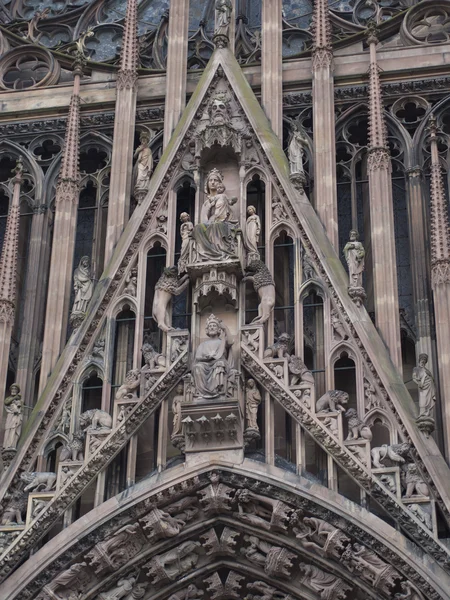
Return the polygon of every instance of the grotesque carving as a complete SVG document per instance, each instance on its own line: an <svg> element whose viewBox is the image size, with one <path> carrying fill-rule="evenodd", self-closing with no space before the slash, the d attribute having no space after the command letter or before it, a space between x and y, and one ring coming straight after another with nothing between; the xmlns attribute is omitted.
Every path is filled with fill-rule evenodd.
<svg viewBox="0 0 450 600"><path fill-rule="evenodd" d="M92 297L94 284L91 275L91 262L89 256L83 256L80 260L79 266L74 270L74 287L75 297L72 309L72 315L85 314L90 300Z"/></svg>
<svg viewBox="0 0 450 600"><path fill-rule="evenodd" d="M24 489L24 492L33 491L38 491L43 485L43 488L39 491L51 491L55 485L57 477L55 473L49 472L25 472L20 475L21 480L27 484Z"/></svg>
<svg viewBox="0 0 450 600"><path fill-rule="evenodd" d="M211 484L197 493L200 497L200 502L206 515L209 516L213 514L227 513L232 511L231 501L234 490L228 486L220 482L220 475L216 472L212 472L209 476Z"/></svg>
<svg viewBox="0 0 450 600"><path fill-rule="evenodd" d="M345 406L348 402L349 397L347 393L343 391L337 390L330 390L317 400L316 405L316 413L333 412L345 412Z"/></svg>
<svg viewBox="0 0 450 600"><path fill-rule="evenodd" d="M84 435L80 432L75 432L71 435L71 439L65 443L61 451L59 458L61 462L74 461L83 461L84 459L83 453L84 447Z"/></svg>
<svg viewBox="0 0 450 600"><path fill-rule="evenodd" d="M124 383L119 387L116 393L115 398L116 401L127 400L137 400L137 391L140 385L140 372L137 368L133 370L131 370L126 374Z"/></svg>
<svg viewBox="0 0 450 600"><path fill-rule="evenodd" d="M152 585L156 584L162 581L174 580L193 569L197 563L199 558L198 552L201 546L199 542L188 541L182 543L177 547L163 554L155 556L150 562L145 565L148 570L147 575L152 578Z"/></svg>
<svg viewBox="0 0 450 600"><path fill-rule="evenodd" d="M243 162L246 166L250 167L252 165L259 164L260 161L257 150L254 143L253 139L250 138L245 140Z"/></svg>
<svg viewBox="0 0 450 600"><path fill-rule="evenodd" d="M142 353L147 369L152 370L156 369L160 367L164 368L166 365L166 360L164 355L156 351L150 343L147 340L142 347Z"/></svg>
<svg viewBox="0 0 450 600"><path fill-rule="evenodd" d="M275 546L255 536L245 535L244 539L250 546L241 548L241 552L250 562L261 566L268 575L285 579L290 578L293 565L293 559L297 556L284 548Z"/></svg>
<svg viewBox="0 0 450 600"><path fill-rule="evenodd" d="M322 600L343 600L347 597L347 593L353 588L345 583L339 578L331 574L326 573L319 568L302 562L299 564L300 570L304 576L303 575L302 584L317 593Z"/></svg>
<svg viewBox="0 0 450 600"><path fill-rule="evenodd" d="M98 409L93 409L83 412L80 416L79 423L81 428L85 431L90 431L94 430L99 431L107 431L111 430L112 426L112 417L105 411Z"/></svg>
<svg viewBox="0 0 450 600"><path fill-rule="evenodd" d="M188 276L178 277L178 267L167 267L164 271L157 283L155 287L155 291L152 310L152 315L161 330L165 332L174 330L169 321L168 306L172 296L181 294L187 286L189 282Z"/></svg>
<svg viewBox="0 0 450 600"><path fill-rule="evenodd" d="M264 358L281 358L288 357L289 353L288 349L290 344L291 339L288 333L280 334L275 343L268 347L264 352Z"/></svg>
<svg viewBox="0 0 450 600"><path fill-rule="evenodd" d="M275 305L275 285L270 271L262 261L258 259L259 260L253 260L247 267L245 271L245 276L243 280L252 282L253 286L259 297L260 301L258 308L258 316L251 322L261 324L266 322L269 318L272 311Z"/></svg>
<svg viewBox="0 0 450 600"><path fill-rule="evenodd" d="M25 512L27 508L28 497L26 493L20 491L16 491L13 496L3 513L1 521L1 526L24 525L22 517Z"/></svg>
<svg viewBox="0 0 450 600"><path fill-rule="evenodd" d="M234 337L230 333L227 327L218 319L214 315L210 315L206 322L206 334L209 338L199 344L196 352L192 371L195 387L195 394L199 397L211 399L226 395L226 390L227 378L233 366L233 358L232 347L235 342Z"/></svg>
<svg viewBox="0 0 450 600"><path fill-rule="evenodd" d="M290 386L296 386L304 384L305 387L311 388L314 384L314 378L312 373L306 366L302 359L299 357L293 355L288 357L288 369L291 376L290 379Z"/></svg>
<svg viewBox="0 0 450 600"><path fill-rule="evenodd" d="M126 278L125 283L124 294L127 294L133 297L135 297L137 292L137 269L132 269L128 274Z"/></svg>
<svg viewBox="0 0 450 600"><path fill-rule="evenodd" d="M180 228L180 232L182 243L180 252L180 256L178 262L178 274L181 275L186 272L186 268L189 261L189 251L192 238L192 232L194 227L191 221L190 215L184 211L180 216L181 225Z"/></svg>
<svg viewBox="0 0 450 600"><path fill-rule="evenodd" d="M133 193L138 203L141 203L148 189L153 167L153 161L152 152L149 146L151 139L151 135L147 132L143 131L140 136L140 144L135 152L134 158L137 159L134 169L133 177L134 183Z"/></svg>
<svg viewBox="0 0 450 600"><path fill-rule="evenodd" d="M400 444L389 445L385 444L380 447L376 447L371 450L372 463L375 468L381 468L385 465L381 465L381 461L388 459L394 463L405 463L405 458L408 454L410 450L409 444L405 443Z"/></svg>
<svg viewBox="0 0 450 600"><path fill-rule="evenodd" d="M291 518L291 525L299 524L293 528L294 534L304 548L311 550L322 556L330 556L335 558L339 558L350 540L340 529L319 518L307 517L301 518L297 511Z"/></svg>
<svg viewBox="0 0 450 600"><path fill-rule="evenodd" d="M350 408L345 412L345 416L348 420L348 432L347 441L353 440L357 440L362 438L370 441L372 438L372 433L370 429L358 416L356 409Z"/></svg>
<svg viewBox="0 0 450 600"><path fill-rule="evenodd" d="M432 410L435 404L436 398L436 389L434 379L430 371L426 367L428 360L428 354L419 354L418 365L413 370L412 377L419 389L419 417L429 417Z"/></svg>
<svg viewBox="0 0 450 600"><path fill-rule="evenodd" d="M258 247L258 243L261 231L261 222L259 217L256 213L256 208L253 206L248 206L247 213L248 217L246 223L246 242L248 254L247 260L250 265L254 260L258 261L260 258Z"/></svg>
<svg viewBox="0 0 450 600"><path fill-rule="evenodd" d="M288 525L290 516L294 510L279 500L256 494L246 489L241 489L236 492L234 501L238 503L238 513L234 513L238 519L264 529L269 530L286 530Z"/></svg>
<svg viewBox="0 0 450 600"><path fill-rule="evenodd" d="M429 496L429 489L419 472L415 463L410 463L402 467L402 483L406 490L404 496L406 498L410 498L415 495L424 496Z"/></svg>
<svg viewBox="0 0 450 600"><path fill-rule="evenodd" d="M339 340L347 340L349 336L346 332L344 327L341 321L338 313L336 309L331 309L331 322L334 332L335 336L337 336Z"/></svg>
<svg viewBox="0 0 450 600"><path fill-rule="evenodd" d="M22 426L23 416L23 408L22 397L20 393L20 387L15 383L10 386L10 395L4 399L4 404L7 415L5 423L5 430L3 442L3 449L15 449L19 440Z"/></svg>
<svg viewBox="0 0 450 600"><path fill-rule="evenodd" d="M362 243L358 241L359 235L356 230L350 230L350 241L345 246L343 251L345 259L348 265L349 273L349 287L354 288L362 288L362 277L365 266L365 251Z"/></svg>
<svg viewBox="0 0 450 600"><path fill-rule="evenodd" d="M257 421L258 408L261 402L261 395L256 385L255 380L251 378L247 380L246 387L246 410L247 428L255 430L259 432L259 427Z"/></svg>

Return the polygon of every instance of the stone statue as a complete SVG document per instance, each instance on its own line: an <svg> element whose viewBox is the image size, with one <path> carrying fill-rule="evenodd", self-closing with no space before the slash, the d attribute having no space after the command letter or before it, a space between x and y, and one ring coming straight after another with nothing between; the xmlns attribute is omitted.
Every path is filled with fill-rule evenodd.
<svg viewBox="0 0 450 600"><path fill-rule="evenodd" d="M172 431L172 436L176 435L180 435L182 430L181 415L181 406L184 401L184 388L182 383L179 383L176 388L176 393L172 401L173 424Z"/></svg>
<svg viewBox="0 0 450 600"><path fill-rule="evenodd" d="M183 212L180 216L181 225L180 228L180 233L182 241L180 256L178 262L178 274L180 275L186 272L186 268L189 260L189 250L192 237L192 232L194 228L189 213Z"/></svg>
<svg viewBox="0 0 450 600"><path fill-rule="evenodd" d="M349 287L358 288L362 288L362 277L365 267L365 250L361 242L358 241L359 235L356 230L351 230L349 235L350 241L345 246L343 252L345 258L348 265L349 273Z"/></svg>
<svg viewBox="0 0 450 600"><path fill-rule="evenodd" d="M305 574L302 583L311 590L317 593L317 597L324 598L333 598L333 600L342 600L347 597L347 592L353 589L339 578L332 574L325 572L318 567L301 562L299 565L300 571Z"/></svg>
<svg viewBox="0 0 450 600"><path fill-rule="evenodd" d="M200 218L201 222L195 226L192 232L192 236L195 242L196 257L199 262L210 261L220 261L236 257L237 247L237 234L239 230L235 222L230 219L232 215L232 205L236 203L236 198L229 199L225 193L225 187L223 183L223 175L216 169L212 169L207 176L205 184L205 191L206 197L202 206Z"/></svg>
<svg viewBox="0 0 450 600"><path fill-rule="evenodd" d="M251 378L247 380L246 387L246 410L247 428L250 428L259 431L259 427L257 421L258 408L261 403L261 395L257 387L254 379Z"/></svg>
<svg viewBox="0 0 450 600"><path fill-rule="evenodd" d="M258 243L261 231L261 222L259 217L256 213L256 208L253 206L248 206L247 213L248 217L246 223L246 242L248 253L247 259L249 264L254 260L260 260L260 255L258 249Z"/></svg>
<svg viewBox="0 0 450 600"><path fill-rule="evenodd" d="M212 314L207 319L205 331L209 339L200 343L196 351L192 373L196 390L195 395L199 397L211 399L226 395L226 385L229 373L233 366L233 358L231 349L235 341L228 329L221 321Z"/></svg>
<svg viewBox="0 0 450 600"><path fill-rule="evenodd" d="M50 472L22 472L19 478L27 484L22 491L26 492L33 491L31 492L40 491L51 491L55 485L57 477L56 473Z"/></svg>
<svg viewBox="0 0 450 600"><path fill-rule="evenodd" d="M426 367L428 360L428 354L419 354L418 365L413 370L412 377L419 389L419 417L429 417L432 410L435 404L436 398L436 389L434 379L432 374Z"/></svg>
<svg viewBox="0 0 450 600"><path fill-rule="evenodd" d="M253 139L250 138L245 140L244 155L243 160L244 164L249 167L256 164L260 162L257 150Z"/></svg>
<svg viewBox="0 0 450 600"><path fill-rule="evenodd" d="M136 582L136 578L132 576L121 579L116 583L118 584L104 594L102 594L102 600L121 600L127 597L132 597L130 592L133 592L134 586Z"/></svg>
<svg viewBox="0 0 450 600"><path fill-rule="evenodd" d="M288 154L291 174L304 174L304 169L303 160L305 152L305 148L307 147L307 138L302 126L298 123L294 123L292 132L288 148Z"/></svg>
<svg viewBox="0 0 450 600"><path fill-rule="evenodd" d="M372 463L375 468L382 468L386 465L381 464L381 461L388 459L394 463L405 463L405 456L410 452L410 445L407 443L401 443L399 444L389 445L385 444L379 447L374 447L371 451Z"/></svg>
<svg viewBox="0 0 450 600"><path fill-rule="evenodd" d="M161 354L154 349L150 342L145 341L142 346L142 354L145 362L145 366L142 370L153 370L157 369L159 370L165 368L166 364L166 359L164 354Z"/></svg>
<svg viewBox="0 0 450 600"><path fill-rule="evenodd" d="M219 35L228 36L229 31L229 27L231 19L232 9L232 5L231 0L216 0L215 5L215 30L214 34Z"/></svg>
<svg viewBox="0 0 450 600"><path fill-rule="evenodd" d="M347 405L349 398L348 394L346 392L339 390L331 390L326 392L323 396L316 401L316 413L333 412L345 412L345 405Z"/></svg>
<svg viewBox="0 0 450 600"><path fill-rule="evenodd" d="M401 475L402 483L406 490L404 496L406 498L410 498L415 495L422 496L429 496L429 490L428 485L424 482L423 478L420 474L415 463L410 463L403 466Z"/></svg>
<svg viewBox="0 0 450 600"><path fill-rule="evenodd" d="M253 286L259 297L260 301L258 308L258 316L251 322L261 324L266 322L268 320L275 305L275 285L271 273L264 263L259 259L252 261L247 267L245 271L245 276L242 281L251 281Z"/></svg>
<svg viewBox="0 0 450 600"><path fill-rule="evenodd" d="M5 431L3 443L3 449L15 449L19 440L22 426L23 416L23 404L19 386L15 383L10 386L10 396L4 399L4 404L7 415L5 425Z"/></svg>
<svg viewBox="0 0 450 600"><path fill-rule="evenodd" d="M79 265L74 272L74 285L75 297L72 309L72 314L86 313L87 307L92 297L94 284L91 275L91 262L89 256L83 256L80 260Z"/></svg>
<svg viewBox="0 0 450 600"><path fill-rule="evenodd" d="M84 412L80 415L79 422L80 427L84 431L110 431L112 427L112 418L110 414L105 411L100 409L91 409Z"/></svg>
<svg viewBox="0 0 450 600"><path fill-rule="evenodd" d="M313 517L305 517L301 520L297 510L291 519L291 525L299 525L299 527L293 527L293 532L303 547L316 553L322 556L332 556L339 559L340 555L345 548L346 544L351 541L340 529L322 519Z"/></svg>
<svg viewBox="0 0 450 600"><path fill-rule="evenodd" d="M134 188L133 186L134 194L141 195L140 200L142 202L142 193L144 193L148 190L150 179L153 169L153 161L152 152L149 146L151 140L151 136L148 132L144 131L140 135L140 144L136 150L134 156L136 160L133 174Z"/></svg>
<svg viewBox="0 0 450 600"><path fill-rule="evenodd" d="M165 268L155 287L155 291L152 310L152 315L160 329L164 332L173 331L173 328L169 322L168 305L173 295L180 295L188 285L189 281L188 275L178 278L178 268L174 266L171 267Z"/></svg>
<svg viewBox="0 0 450 600"><path fill-rule="evenodd" d="M349 337L342 323L338 313L336 309L332 309L330 317L331 317L331 322L335 336L337 335L339 340L347 340Z"/></svg>
<svg viewBox="0 0 450 600"><path fill-rule="evenodd" d="M135 297L137 292L137 271L136 269L132 269L128 274L126 278L124 292L122 293Z"/></svg>
<svg viewBox="0 0 450 600"><path fill-rule="evenodd" d="M372 438L372 434L371 430L358 416L356 409L351 408L346 411L344 416L348 419L348 435L346 439L348 441L352 440L365 439L370 441Z"/></svg>
<svg viewBox="0 0 450 600"><path fill-rule="evenodd" d="M118 389L115 395L115 401L128 400L132 400L137 401L137 391L140 385L140 372L138 369L134 369L127 372L125 379L123 383Z"/></svg>

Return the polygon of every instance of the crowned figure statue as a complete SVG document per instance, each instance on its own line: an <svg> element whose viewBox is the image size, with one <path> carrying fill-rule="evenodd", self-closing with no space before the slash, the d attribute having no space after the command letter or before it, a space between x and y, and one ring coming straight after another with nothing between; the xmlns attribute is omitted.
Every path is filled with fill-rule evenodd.
<svg viewBox="0 0 450 600"><path fill-rule="evenodd" d="M237 223L232 218L232 207L236 202L238 198L229 198L225 193L222 173L214 168L208 173L205 183L205 199L201 210L200 223L195 226L192 232L192 237L195 242L196 256L196 261L200 262L213 261L220 261L237 258L237 234L239 230Z"/></svg>
<svg viewBox="0 0 450 600"><path fill-rule="evenodd" d="M200 343L197 349L194 360L192 371L195 387L195 395L202 398L209 399L217 398L226 394L227 380L233 366L233 358L232 347L234 343L234 339L225 325L218 318L211 314L207 319L205 331L208 339Z"/></svg>

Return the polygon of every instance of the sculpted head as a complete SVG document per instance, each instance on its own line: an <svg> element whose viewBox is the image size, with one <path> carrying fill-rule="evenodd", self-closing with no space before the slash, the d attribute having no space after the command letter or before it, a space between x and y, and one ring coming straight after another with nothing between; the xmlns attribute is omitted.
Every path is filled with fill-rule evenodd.
<svg viewBox="0 0 450 600"><path fill-rule="evenodd" d="M247 380L247 388L252 389L256 388L255 387L255 383L254 379L251 379L251 378Z"/></svg>
<svg viewBox="0 0 450 600"><path fill-rule="evenodd" d="M423 353L419 355L418 362L419 366L425 367L428 361L428 355L425 353Z"/></svg>
<svg viewBox="0 0 450 600"><path fill-rule="evenodd" d="M180 221L183 223L189 222L190 220L190 215L188 213L184 212L180 214Z"/></svg>
<svg viewBox="0 0 450 600"><path fill-rule="evenodd" d="M214 168L208 174L206 178L205 185L205 191L207 194L216 193L221 193L225 190L225 186L223 184L223 178L224 180L222 173L218 169Z"/></svg>
<svg viewBox="0 0 450 600"><path fill-rule="evenodd" d="M80 260L80 266L84 267L85 268L89 268L90 266L90 258L87 256L83 256Z"/></svg>
<svg viewBox="0 0 450 600"><path fill-rule="evenodd" d="M251 216L255 214L256 214L256 208L252 205L250 205L247 209L247 213L250 217Z"/></svg>
<svg viewBox="0 0 450 600"><path fill-rule="evenodd" d="M13 383L10 388L10 392L11 396L16 396L20 394L20 388L18 384L17 383Z"/></svg>
<svg viewBox="0 0 450 600"><path fill-rule="evenodd" d="M222 330L221 321L216 317L212 314L207 318L205 330L208 337L219 337Z"/></svg>
<svg viewBox="0 0 450 600"><path fill-rule="evenodd" d="M351 230L349 234L350 241L358 241L359 239L359 234L357 230Z"/></svg>

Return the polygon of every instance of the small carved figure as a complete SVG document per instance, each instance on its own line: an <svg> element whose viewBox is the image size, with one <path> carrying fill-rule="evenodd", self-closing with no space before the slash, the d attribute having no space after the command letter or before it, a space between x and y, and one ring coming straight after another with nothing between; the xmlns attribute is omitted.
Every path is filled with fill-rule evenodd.
<svg viewBox="0 0 450 600"><path fill-rule="evenodd" d="M204 591L200 590L193 584L189 584L187 587L174 594L169 597L169 600L201 600L201 598L204 594Z"/></svg>
<svg viewBox="0 0 450 600"><path fill-rule="evenodd" d="M287 215L284 207L280 199L276 197L274 197L272 201L273 221L274 224L282 220L287 220Z"/></svg>
<svg viewBox="0 0 450 600"><path fill-rule="evenodd" d="M238 502L238 513L234 513L238 519L266 530L286 530L292 513L293 509L281 501L254 493L247 489L240 489L235 493L234 502Z"/></svg>
<svg viewBox="0 0 450 600"><path fill-rule="evenodd" d="M331 322L335 335L337 335L339 340L347 340L349 337L341 321L338 313L336 309L331 309Z"/></svg>
<svg viewBox="0 0 450 600"><path fill-rule="evenodd" d="M235 490L225 484L220 482L220 475L216 472L211 472L209 478L211 483L205 488L197 493L200 497L200 502L206 515L217 514L231 512L231 496Z"/></svg>
<svg viewBox="0 0 450 600"><path fill-rule="evenodd" d="M4 511L1 520L1 526L18 525L22 525L24 524L22 516L27 510L28 498L27 494L21 491L14 493L12 498L7 506Z"/></svg>
<svg viewBox="0 0 450 600"><path fill-rule="evenodd" d="M394 599L397 600L426 600L424 595L409 581L404 581L400 584L402 591L402 593L399 592L395 594Z"/></svg>
<svg viewBox="0 0 450 600"><path fill-rule="evenodd" d="M425 510L420 504L414 503L409 505L409 509L427 528L431 530L433 529L432 518L431 514Z"/></svg>
<svg viewBox="0 0 450 600"><path fill-rule="evenodd" d="M97 359L102 362L103 362L104 358L105 346L105 339L101 338L95 341L92 351L91 355L93 359Z"/></svg>
<svg viewBox="0 0 450 600"><path fill-rule="evenodd" d="M84 461L83 449L84 451L84 437L83 433L79 432L74 432L71 437L71 440L65 443L61 451L59 458L60 462L75 461Z"/></svg>
<svg viewBox="0 0 450 600"><path fill-rule="evenodd" d="M260 594L247 594L245 597L246 600L287 600L291 597L283 593L275 588L262 581L255 581L255 582L247 584L247 589L253 592L257 592Z"/></svg>
<svg viewBox="0 0 450 600"><path fill-rule="evenodd" d="M195 161L195 143L190 143L187 147L183 158L181 162L181 167L182 165L183 170L190 172L194 169Z"/></svg>
<svg viewBox="0 0 450 600"><path fill-rule="evenodd" d="M180 216L181 225L180 228L180 233L182 241L179 260L178 261L178 274L181 275L186 272L186 268L189 261L189 251L192 238L192 232L194 227L191 221L190 215L184 211Z"/></svg>
<svg viewBox="0 0 450 600"><path fill-rule="evenodd" d="M294 534L304 548L315 552L322 556L333 556L338 559L346 545L350 540L340 529L319 518L310 517L304 517L301 521L298 513L295 513L291 519L291 525L299 523L299 527L293 527Z"/></svg>
<svg viewBox="0 0 450 600"><path fill-rule="evenodd" d="M368 379L364 378L364 387L365 403L365 407L367 411L371 410L373 408L377 408L381 406L380 399L377 397L375 389Z"/></svg>
<svg viewBox="0 0 450 600"><path fill-rule="evenodd" d="M140 144L136 150L134 156L136 163L134 168L133 177L134 185L133 189L139 203L143 198L142 196L148 189L153 168L153 159L152 152L149 146L152 136L148 132L144 131L140 135Z"/></svg>
<svg viewBox="0 0 450 600"><path fill-rule="evenodd" d="M361 578L379 589L387 595L391 592L400 576L395 570L376 554L361 544L355 542L351 545L348 545L345 551L342 555L341 560L351 572L357 572Z"/></svg>
<svg viewBox="0 0 450 600"><path fill-rule="evenodd" d="M254 379L251 378L247 380L246 387L246 411L247 427L259 431L259 427L257 421L258 408L261 403L261 395L257 387Z"/></svg>
<svg viewBox="0 0 450 600"><path fill-rule="evenodd" d="M118 581L116 585L107 592L103 594L101 600L121 600L124 598L133 598L135 597L131 594L134 590L136 579L133 575L127 578L123 578Z"/></svg>
<svg viewBox="0 0 450 600"><path fill-rule="evenodd" d="M85 61L87 49L86 44L86 40L91 37L95 35L94 31L89 27L87 30L81 33L78 39L75 43L75 51L74 53L77 60Z"/></svg>
<svg viewBox="0 0 450 600"><path fill-rule="evenodd" d="M316 401L316 413L333 412L346 412L345 406L348 402L349 398L348 394L346 392L338 390L331 390L326 392L323 396Z"/></svg>
<svg viewBox="0 0 450 600"><path fill-rule="evenodd" d="M181 418L181 406L184 401L184 388L182 383L179 383L176 388L176 393L172 401L173 425L172 432L172 436L181 434L182 427Z"/></svg>
<svg viewBox="0 0 450 600"><path fill-rule="evenodd" d="M308 253L304 249L303 254L302 264L303 276L303 281L307 281L315 278L316 274L314 264L311 259Z"/></svg>
<svg viewBox="0 0 450 600"><path fill-rule="evenodd" d="M221 321L211 314L207 319L205 329L208 339L200 343L196 351L192 372L197 396L204 398L215 398L225 394L227 388L226 384L230 371L233 367L233 355L232 348L235 342L228 329Z"/></svg>
<svg viewBox="0 0 450 600"><path fill-rule="evenodd" d="M257 261L261 258L258 249L258 243L261 231L261 222L259 217L256 213L256 208L253 206L248 206L247 213L248 217L246 223L246 241L248 253L248 262L250 265L253 261Z"/></svg>
<svg viewBox="0 0 450 600"><path fill-rule="evenodd" d="M84 412L80 415L79 422L80 427L84 431L90 431L94 430L99 431L107 431L111 430L112 426L112 416L105 411L98 409L92 409Z"/></svg>
<svg viewBox="0 0 450 600"><path fill-rule="evenodd" d="M304 575L302 583L311 590L318 593L318 597L325 599L342 600L347 597L347 592L353 589L339 578L334 575L325 572L313 565L309 565L305 563L300 563L299 566L300 570Z"/></svg>
<svg viewBox="0 0 450 600"><path fill-rule="evenodd" d="M87 307L92 297L94 284L91 275L91 259L87 256L83 256L80 260L79 265L74 272L74 285L75 297L72 309L72 314L82 314L86 313Z"/></svg>
<svg viewBox="0 0 450 600"><path fill-rule="evenodd" d="M142 353L146 366L148 370L153 370L162 367L164 368L166 365L166 360L164 355L157 352L150 343L147 341L143 343L142 349Z"/></svg>
<svg viewBox="0 0 450 600"><path fill-rule="evenodd" d="M288 349L291 341L291 337L286 333L281 333L278 337L275 343L268 347L264 352L264 358L281 358L288 357L289 353Z"/></svg>
<svg viewBox="0 0 450 600"><path fill-rule="evenodd" d="M259 348L260 338L260 332L258 328L253 331L245 330L243 332L243 340L245 344L249 347L252 352L258 352Z"/></svg>
<svg viewBox="0 0 450 600"><path fill-rule="evenodd" d="M398 444L390 445L385 444L380 447L376 447L371 450L372 463L375 468L381 468L385 465L381 465L381 461L388 459L395 463L405 463L405 458L408 454L410 450L409 444L405 443Z"/></svg>
<svg viewBox="0 0 450 600"><path fill-rule="evenodd" d="M429 417L432 410L435 404L436 398L436 389L434 379L432 374L426 367L428 360L428 354L419 354L418 365L413 369L412 378L418 387L419 389L419 417Z"/></svg>
<svg viewBox="0 0 450 600"><path fill-rule="evenodd" d="M356 409L351 408L346 411L344 416L348 419L348 432L347 441L361 439L365 439L370 441L372 438L372 433L370 429L358 416Z"/></svg>
<svg viewBox="0 0 450 600"><path fill-rule="evenodd" d="M38 490L41 486L45 486L40 491L51 491L56 483L57 474L50 472L24 472L20 474L20 479L28 484L24 487L24 492Z"/></svg>
<svg viewBox="0 0 450 600"><path fill-rule="evenodd" d="M343 251L349 270L349 287L358 288L362 288L362 277L365 267L365 250L361 242L358 241L359 235L356 230L351 230L349 235L350 241L345 246Z"/></svg>
<svg viewBox="0 0 450 600"><path fill-rule="evenodd" d="M272 363L271 362L268 366L269 368L275 375L278 379L283 379L284 377L284 368L282 364Z"/></svg>
<svg viewBox="0 0 450 600"><path fill-rule="evenodd" d="M304 174L304 167L303 160L305 153L305 149L307 146L307 138L302 126L299 122L294 122L288 149L288 154L291 174Z"/></svg>
<svg viewBox="0 0 450 600"><path fill-rule="evenodd" d="M4 399L4 404L7 415L5 425L5 430L3 442L3 449L15 449L19 440L23 421L23 406L22 397L20 393L20 387L15 383L10 386L10 396Z"/></svg>
<svg viewBox="0 0 450 600"><path fill-rule="evenodd" d="M187 541L161 555L157 555L146 565L148 568L148 576L153 578L152 585L158 583L161 579L165 577L173 581L177 578L193 569L197 563L199 558L198 552L201 547L200 542Z"/></svg>
<svg viewBox="0 0 450 600"><path fill-rule="evenodd" d="M286 549L271 544L255 536L249 535L245 535L244 539L250 546L241 548L241 553L251 562L263 567L265 572L270 576L277 578L289 579L291 576L291 570L293 566L293 560L297 556Z"/></svg>
<svg viewBox="0 0 450 600"><path fill-rule="evenodd" d="M169 322L168 305L172 296L181 294L188 285L189 279L187 274L180 278L178 276L178 268L174 266L165 268L155 287L155 291L152 310L152 315L160 329L164 332L173 331L174 329Z"/></svg>
<svg viewBox="0 0 450 600"><path fill-rule="evenodd" d="M403 498L410 498L415 495L422 496L429 496L429 489L419 472L415 463L410 463L402 467L402 483L406 490Z"/></svg>
<svg viewBox="0 0 450 600"><path fill-rule="evenodd" d="M244 157L243 161L245 165L250 166L257 164L260 162L257 150L254 143L253 139L245 139Z"/></svg>
<svg viewBox="0 0 450 600"><path fill-rule="evenodd" d="M71 415L72 405L72 400L68 399L65 403L58 423L55 430L64 433L68 432L70 428Z"/></svg>
<svg viewBox="0 0 450 600"><path fill-rule="evenodd" d="M231 17L233 7L232 6L231 0L216 0L215 5L215 29L214 34L217 35L228 36Z"/></svg>
<svg viewBox="0 0 450 600"><path fill-rule="evenodd" d="M306 366L302 359L299 357L293 355L288 357L288 369L291 376L290 383L290 387L304 384L308 384L308 387L312 387L315 383L313 374Z"/></svg>
<svg viewBox="0 0 450 600"><path fill-rule="evenodd" d="M135 297L137 292L137 271L136 269L132 269L128 274L126 278L124 292L122 293Z"/></svg>
<svg viewBox="0 0 450 600"><path fill-rule="evenodd" d="M247 266L243 280L252 282L253 286L259 297L260 302L258 306L258 316L251 322L261 324L266 322L269 318L275 305L275 285L270 271L260 259L254 260Z"/></svg>
<svg viewBox="0 0 450 600"><path fill-rule="evenodd" d="M137 391L140 385L140 372L137 368L133 370L131 370L126 374L124 383L119 387L115 395L115 400L118 401L127 399L137 401Z"/></svg>

